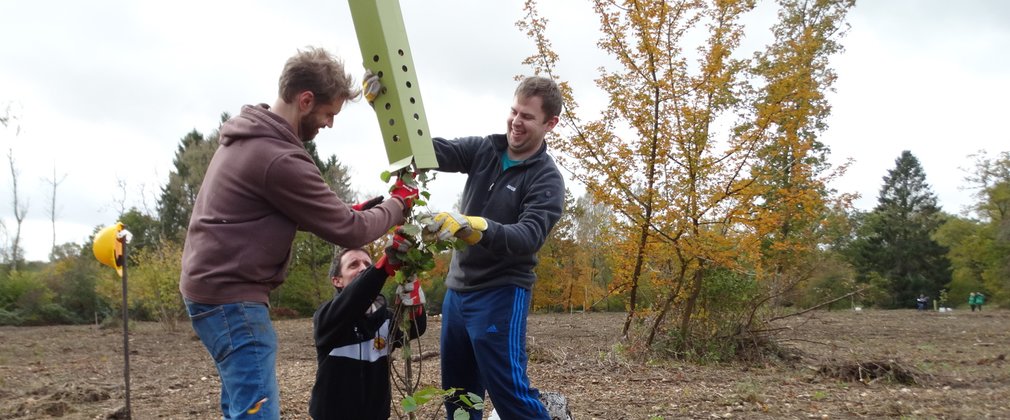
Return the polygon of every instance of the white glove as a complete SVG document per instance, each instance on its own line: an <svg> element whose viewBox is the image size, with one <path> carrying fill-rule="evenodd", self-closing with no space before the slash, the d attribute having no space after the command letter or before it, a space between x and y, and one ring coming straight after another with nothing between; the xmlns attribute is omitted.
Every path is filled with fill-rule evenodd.
<svg viewBox="0 0 1010 420"><path fill-rule="evenodd" d="M396 289L397 301L406 306L417 306L425 304L425 298L424 293L418 280L415 278L411 281L410 281L405 284L398 285Z"/></svg>

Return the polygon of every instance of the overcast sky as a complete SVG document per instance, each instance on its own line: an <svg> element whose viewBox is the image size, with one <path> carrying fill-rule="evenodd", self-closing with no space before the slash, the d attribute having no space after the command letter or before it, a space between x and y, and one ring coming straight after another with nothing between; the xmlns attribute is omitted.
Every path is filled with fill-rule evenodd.
<svg viewBox="0 0 1010 420"><path fill-rule="evenodd" d="M0 129L0 144L13 152L19 175L19 194L30 207L21 232L28 260L47 260L53 233L49 212L53 179L61 180L56 191L56 243L84 242L95 226L114 223L121 201L152 212L161 186L167 179L180 138L193 129L206 134L215 129L221 112L237 113L242 104L275 101L277 77L284 62L299 46L322 46L344 58L352 74L359 75L361 59L346 1L182 1L166 2L98 0L90 2L38 0L0 2L0 107L11 103L21 133ZM834 108L823 141L831 148L833 163L854 159L848 174L833 186L840 191L859 193L858 208L872 209L884 175L904 149L918 157L943 208L956 213L972 200L969 192L960 190L971 153L986 149L991 155L1008 149L1006 119L1010 111L1010 1L876 0L859 2L848 18L852 28L843 42L847 50L832 61L839 77L830 99ZM447 137L503 132L516 76L530 71L519 63L534 49L531 41L513 25L523 14L521 1L403 0L401 4L431 133ZM544 0L542 14L551 20L549 35L561 57L560 75L573 83L582 110L600 109L604 99L592 83L597 67L609 61L595 48L596 20L586 0ZM381 194L386 188L378 176L387 166L374 113L362 102L347 105L330 130L322 130L316 140L321 157L333 154L350 168L353 185L363 196ZM440 174L430 186L435 210L449 209L463 186L461 175ZM11 175L5 160L0 183L0 213L11 237L16 226L11 205ZM757 28L748 42L756 47L767 40L767 29ZM758 11L752 19L758 27L772 15ZM583 188L569 181L576 193Z"/></svg>

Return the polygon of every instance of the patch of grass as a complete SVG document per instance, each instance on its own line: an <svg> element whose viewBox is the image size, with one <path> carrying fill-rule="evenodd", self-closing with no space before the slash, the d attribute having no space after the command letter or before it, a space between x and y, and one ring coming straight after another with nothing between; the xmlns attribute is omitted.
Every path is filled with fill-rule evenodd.
<svg viewBox="0 0 1010 420"><path fill-rule="evenodd" d="M752 380L738 382L735 386L735 390L741 401L751 403L763 403L764 399L764 392L761 384Z"/></svg>
<svg viewBox="0 0 1010 420"><path fill-rule="evenodd" d="M610 351L599 351L597 355L597 360L601 365L610 366L627 367L630 363L628 350L625 345L618 343L613 345Z"/></svg>
<svg viewBox="0 0 1010 420"><path fill-rule="evenodd" d="M818 390L813 393L811 398L815 401L822 401L828 398L828 393L825 391L821 390Z"/></svg>
<svg viewBox="0 0 1010 420"><path fill-rule="evenodd" d="M600 351L600 358L603 359L615 355L619 356L623 358L627 355L628 349L626 345L622 343L616 343L612 345L611 352L607 353Z"/></svg>

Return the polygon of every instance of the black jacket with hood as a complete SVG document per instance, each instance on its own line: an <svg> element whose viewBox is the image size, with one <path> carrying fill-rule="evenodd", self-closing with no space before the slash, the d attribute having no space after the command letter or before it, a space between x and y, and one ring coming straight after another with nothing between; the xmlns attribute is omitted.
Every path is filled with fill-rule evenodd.
<svg viewBox="0 0 1010 420"><path fill-rule="evenodd" d="M363 271L343 290L336 293L333 299L321 305L315 313L313 318L318 367L309 405L309 414L316 419L389 419L390 412L389 352L401 346L402 332L392 323L393 313L380 293L387 276L385 272L372 266ZM411 324L409 338L416 338L426 331L426 316L422 308Z"/></svg>

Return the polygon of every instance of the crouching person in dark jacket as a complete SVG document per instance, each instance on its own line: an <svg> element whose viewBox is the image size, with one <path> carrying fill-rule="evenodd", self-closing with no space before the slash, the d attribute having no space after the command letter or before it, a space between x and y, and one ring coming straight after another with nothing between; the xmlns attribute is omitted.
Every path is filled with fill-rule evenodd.
<svg viewBox="0 0 1010 420"><path fill-rule="evenodd" d="M389 375L389 354L392 349L402 346L403 333L393 323L393 312L380 292L386 279L394 274L400 263L395 257L395 252L404 252L407 248L406 239L397 234L381 259L374 266L368 253L361 249L347 249L336 255L330 278L337 291L333 299L321 305L314 315L314 335L318 365L316 380L311 395L309 411L314 419L388 419L390 414L391 393ZM395 299L412 308L405 309L410 320L409 338L414 339L426 331L426 315L423 308L424 296L416 279L406 285L398 286Z"/></svg>

